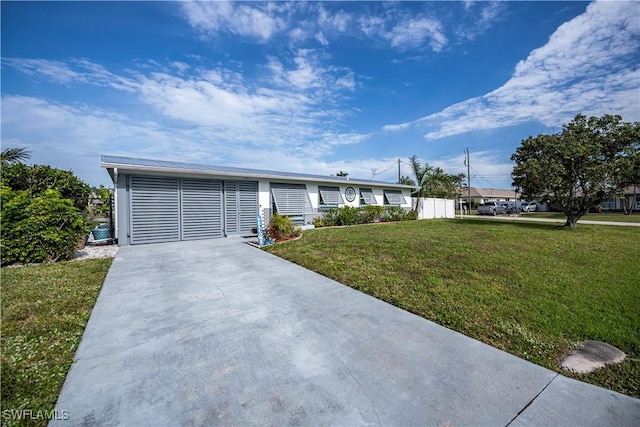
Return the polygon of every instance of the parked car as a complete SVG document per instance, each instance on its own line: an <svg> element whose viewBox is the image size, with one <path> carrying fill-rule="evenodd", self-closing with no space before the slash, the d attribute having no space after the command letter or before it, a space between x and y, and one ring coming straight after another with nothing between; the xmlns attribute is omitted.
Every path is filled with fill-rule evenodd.
<svg viewBox="0 0 640 427"><path fill-rule="evenodd" d="M519 211L519 207L517 203L518 202L503 202L503 204L506 210L506 213L518 213Z"/></svg>
<svg viewBox="0 0 640 427"><path fill-rule="evenodd" d="M535 202L522 202L520 205L520 211L523 212L536 212L537 210L537 203Z"/></svg>
<svg viewBox="0 0 640 427"><path fill-rule="evenodd" d="M482 204L477 207L477 215L493 215L504 214L506 213L506 209L503 203L496 201L487 202Z"/></svg>

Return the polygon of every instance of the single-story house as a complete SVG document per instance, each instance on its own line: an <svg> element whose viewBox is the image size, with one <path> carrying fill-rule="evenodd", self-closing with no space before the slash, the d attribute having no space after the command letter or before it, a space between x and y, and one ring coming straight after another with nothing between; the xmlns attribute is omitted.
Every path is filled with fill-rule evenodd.
<svg viewBox="0 0 640 427"><path fill-rule="evenodd" d="M634 211L640 211L640 185L636 185L627 187L624 191L624 197L616 197L605 201L602 205L602 210L612 210L621 211L625 209L624 204L626 203L627 209L632 207Z"/></svg>
<svg viewBox="0 0 640 427"><path fill-rule="evenodd" d="M393 206L410 209L413 186L345 177L315 175L173 162L102 155L101 164L110 174L115 190L115 237L121 245L213 238L247 234L256 226L258 214L267 223L273 211L288 216L300 224L308 224L324 210L348 205L355 207L370 205Z"/></svg>
<svg viewBox="0 0 640 427"><path fill-rule="evenodd" d="M502 189L488 188L470 187L470 190L464 190L460 197L464 201L468 201L470 193L471 204L471 208L474 208L486 202L493 201L518 201L521 195L512 189Z"/></svg>

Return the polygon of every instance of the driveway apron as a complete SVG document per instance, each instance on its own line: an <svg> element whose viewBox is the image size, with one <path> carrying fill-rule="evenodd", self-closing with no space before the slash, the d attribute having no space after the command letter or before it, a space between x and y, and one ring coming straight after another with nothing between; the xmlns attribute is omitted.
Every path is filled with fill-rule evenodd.
<svg viewBox="0 0 640 427"><path fill-rule="evenodd" d="M54 420L49 425L129 425L133 426L222 425L404 425L454 426L467 425L640 425L640 400L569 379L440 326L253 247L236 238L122 247L114 260L85 331L55 409L68 412L68 420Z"/></svg>

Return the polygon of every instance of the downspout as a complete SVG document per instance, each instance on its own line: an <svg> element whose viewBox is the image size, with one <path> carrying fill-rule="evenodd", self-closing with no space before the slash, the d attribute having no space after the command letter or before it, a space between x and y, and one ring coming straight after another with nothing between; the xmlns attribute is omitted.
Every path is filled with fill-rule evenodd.
<svg viewBox="0 0 640 427"><path fill-rule="evenodd" d="M113 236L117 244L118 240L119 232L118 227L118 172L117 168L114 168L114 173L113 177L114 183L114 188L113 213L111 218L112 224L112 230L114 230Z"/></svg>

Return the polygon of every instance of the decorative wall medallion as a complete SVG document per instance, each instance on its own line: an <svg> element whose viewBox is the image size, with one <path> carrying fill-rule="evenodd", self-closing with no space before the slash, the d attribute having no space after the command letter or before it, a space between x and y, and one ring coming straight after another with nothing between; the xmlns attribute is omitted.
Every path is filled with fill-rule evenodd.
<svg viewBox="0 0 640 427"><path fill-rule="evenodd" d="M352 187L347 187L345 191L345 197L348 202L352 202L355 200L356 196L356 192L354 188Z"/></svg>

